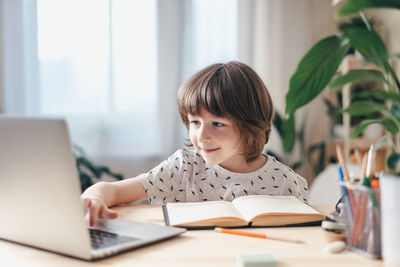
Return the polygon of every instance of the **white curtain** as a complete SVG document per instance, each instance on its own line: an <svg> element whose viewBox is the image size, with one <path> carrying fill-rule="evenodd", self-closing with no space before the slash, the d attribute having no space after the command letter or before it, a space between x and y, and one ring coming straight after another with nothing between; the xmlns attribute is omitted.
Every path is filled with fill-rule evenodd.
<svg viewBox="0 0 400 267"><path fill-rule="evenodd" d="M1 44L4 51L0 56L3 69L1 76L4 80L0 91L4 104L2 110L6 113L27 115L64 116L68 119L73 141L82 146L92 159L107 165L130 176L146 171L160 160L183 146L186 130L181 124L176 105L176 92L183 81L196 71L208 64L236 59L236 0L178 0L156 1L156 50L150 58L156 58L156 69L147 71L155 74L149 82L155 82L156 94L155 100L156 114L134 112L133 117L125 110L145 103L135 100L121 108L110 102L106 105L107 85L118 83L118 73L113 72L110 79L105 78L107 73L106 62L108 54L113 52L111 43L100 42L98 47L92 44L95 36L99 40L117 38L115 44L118 44L118 33L124 26L121 22L125 18L125 13L118 17L107 15L107 5L115 9L121 8L120 4L129 5L134 2L140 4L141 0L120 1L112 0L91 0L79 1L41 1L56 6L46 13L54 21L47 21L41 33L48 29L51 43L43 50L40 46L40 36L36 25L38 5L36 0L1 0ZM48 70L56 76L70 75L63 66L56 68L52 65L52 53L58 56L57 43L67 43L84 56L82 63L75 64L79 69L91 67L87 64L93 58L101 69L97 79L95 74L81 74L78 86L73 87L63 82L52 81L43 94L45 84L40 78L40 70ZM87 17L91 17L90 23L81 25L89 35L83 34L76 38L73 34L79 30L75 22L58 22L57 12L62 12L60 5L65 6L64 11L77 19L83 17L88 7L98 5L102 7L94 12L87 12ZM145 30L148 25L138 23L134 24L128 35L136 36L136 43L143 41L137 31ZM90 98L82 99L82 88L87 87L89 79L94 80L96 84ZM107 22L101 20L102 16L119 25L117 29L107 31ZM44 61L40 58L43 51L48 52L50 60ZM127 75L132 90L137 90L132 86L137 80ZM112 100L119 96L115 92L109 91L109 96ZM135 59L129 61L114 54L117 59L132 64ZM130 18L140 11L140 7L132 11ZM130 67L131 72L135 71L140 63ZM51 94L57 96L57 102L51 101ZM95 51L101 51L98 58L94 57ZM70 62L71 55L61 60ZM68 83L73 79L63 79ZM83 103L83 108L80 113L79 108ZM48 103L44 112L44 103ZM78 6L74 12L73 5ZM62 26L55 27L56 22ZM126 113L118 114L121 110ZM147 0L142 0L147 5ZM126 99L122 98L124 104Z"/></svg>
<svg viewBox="0 0 400 267"><path fill-rule="evenodd" d="M294 72L299 61L312 46L320 39L336 32L333 8L330 0L270 0L266 1L260 0L249 1L245 0L239 0L239 24L243 26L239 28L239 58L250 65L260 74L272 96L275 108L283 116L285 108L285 96L288 90L290 77ZM329 121L326 116L320 114L325 114L325 106L319 97L313 104L306 107L296 113L296 120L298 129L304 119L306 124L305 141L307 146L322 140L329 135ZM281 141L276 131L272 131L271 138L267 148L282 154ZM300 156L297 148L288 160L296 161ZM307 177L307 172L303 173Z"/></svg>
<svg viewBox="0 0 400 267"><path fill-rule="evenodd" d="M9 113L22 114L37 111L28 99L37 99L38 81L38 73L37 60L33 55L37 53L36 32L36 14L29 11L35 8L36 0L0 0L0 40L1 44L0 57L0 100L2 99L1 107L0 111ZM24 90L29 87L31 90Z"/></svg>
<svg viewBox="0 0 400 267"><path fill-rule="evenodd" d="M187 138L187 132L182 124L177 112L176 95L179 86L194 73L207 65L219 62L225 62L237 59L237 0L169 0L167 1L158 1L158 90L159 122L161 137L161 150L167 155L184 146L184 138Z"/></svg>
<svg viewBox="0 0 400 267"><path fill-rule="evenodd" d="M196 71L211 63L238 59L252 66L263 78L273 98L276 110L283 114L285 106L285 96L288 89L289 80L301 58L316 41L323 37L336 32L333 8L330 0L237 0L193 0L189 1L181 0L157 1L157 130L160 138L156 141L158 156L165 157L182 146L186 131L182 126L176 108L176 91L183 81ZM39 85L36 52L36 0L1 0L1 20L2 52L0 56L2 64L1 87L3 91L0 107L6 113L35 114L38 107L29 103L37 103ZM324 105L318 100L296 113L298 123L306 120L306 145L317 142L328 135L329 123L325 116L319 116L325 109ZM146 170L150 165L140 160L140 164L136 166L130 158L114 158L114 162L123 162L134 166L138 172ZM280 153L280 139L273 130L268 148ZM225 31L221 38L221 29L232 29ZM117 165L117 168L130 168Z"/></svg>
<svg viewBox="0 0 400 267"><path fill-rule="evenodd" d="M159 1L157 6L158 18L157 26L158 44L158 104L159 110L158 114L160 131L163 133L161 137L160 149L165 156L183 145L183 129L180 125L180 122L176 106L176 96L177 90L184 79L185 73L185 58L189 58L188 47L189 35L187 31L190 27L184 26L189 22L186 13L190 8L190 1L174 0L168 1Z"/></svg>

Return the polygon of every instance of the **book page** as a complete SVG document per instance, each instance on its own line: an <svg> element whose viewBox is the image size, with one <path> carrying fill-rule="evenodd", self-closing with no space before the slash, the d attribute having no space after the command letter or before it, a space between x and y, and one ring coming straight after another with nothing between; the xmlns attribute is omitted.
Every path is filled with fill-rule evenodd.
<svg viewBox="0 0 400 267"><path fill-rule="evenodd" d="M205 201L207 202L177 203L168 203L167 207L170 223L172 225L184 225L192 222L209 220L214 219L221 218L232 218L236 217L240 220L243 220L241 214L236 211L231 202L225 201Z"/></svg>
<svg viewBox="0 0 400 267"><path fill-rule="evenodd" d="M279 214L283 215L294 214L319 214L319 212L314 209L300 200L293 196L278 196L256 195L246 196L240 197L232 201L232 203L235 207L242 215L247 221L251 221L255 216L262 214Z"/></svg>

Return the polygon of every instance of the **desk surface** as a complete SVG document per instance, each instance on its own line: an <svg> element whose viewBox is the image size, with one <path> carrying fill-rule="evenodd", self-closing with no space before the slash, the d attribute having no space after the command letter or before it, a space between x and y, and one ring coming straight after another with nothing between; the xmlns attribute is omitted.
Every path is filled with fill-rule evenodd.
<svg viewBox="0 0 400 267"><path fill-rule="evenodd" d="M307 244L297 244L217 233L212 230L199 230L189 231L175 238L131 251L102 260L94 262L87 262L64 256L0 240L0 266L87 266L91 265L106 266L197 266L205 267L218 266L237 266L236 259L238 254L272 253L279 262L278 266L383 266L383 262L379 260L374 260L363 257L353 252L347 251L337 254L330 254L323 251L325 244L322 229L317 226L308 227L270 228L259 228L247 229L250 231L269 234L275 236L293 238L305 240ZM160 206L138 205L126 205L113 208L120 213L120 218L153 223L164 225L162 210Z"/></svg>

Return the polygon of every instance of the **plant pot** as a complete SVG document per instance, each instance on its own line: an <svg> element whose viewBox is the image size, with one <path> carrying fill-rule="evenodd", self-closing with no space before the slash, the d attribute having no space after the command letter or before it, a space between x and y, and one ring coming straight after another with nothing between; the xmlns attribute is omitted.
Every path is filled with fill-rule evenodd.
<svg viewBox="0 0 400 267"><path fill-rule="evenodd" d="M385 264L396 266L400 266L400 255L399 251L400 237L400 211L399 213L400 195L399 193L400 189L400 176L384 173L380 176L382 177L380 182L381 186L381 205L382 227L382 254Z"/></svg>

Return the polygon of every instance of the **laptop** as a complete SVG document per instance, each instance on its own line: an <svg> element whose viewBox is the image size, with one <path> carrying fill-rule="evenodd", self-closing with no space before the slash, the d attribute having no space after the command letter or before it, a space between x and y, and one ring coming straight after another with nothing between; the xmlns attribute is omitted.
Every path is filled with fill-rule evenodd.
<svg viewBox="0 0 400 267"><path fill-rule="evenodd" d="M80 198L81 190L75 161L72 150L66 123L63 119L49 118L35 118L0 115L0 238L18 243L86 260L93 260L102 258L173 237L183 233L186 229L118 219L103 219L94 227L89 228L83 210Z"/></svg>

